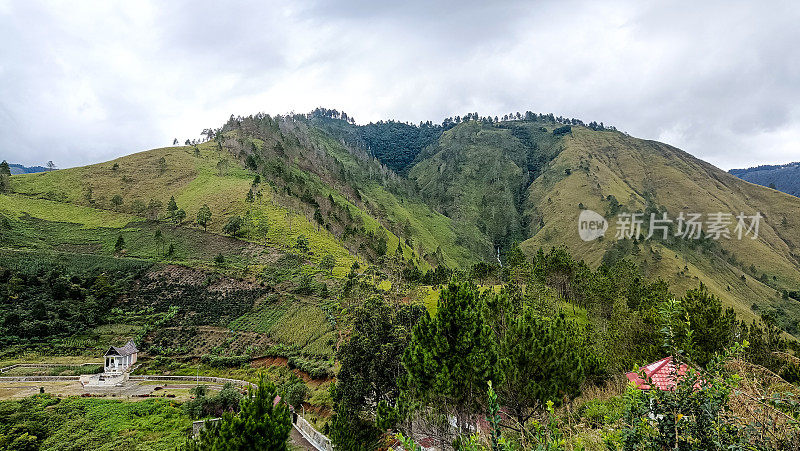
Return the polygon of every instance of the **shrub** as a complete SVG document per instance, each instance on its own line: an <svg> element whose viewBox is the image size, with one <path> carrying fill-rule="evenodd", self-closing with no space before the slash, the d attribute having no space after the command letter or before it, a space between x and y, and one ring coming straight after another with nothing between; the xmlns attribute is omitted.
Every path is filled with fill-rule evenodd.
<svg viewBox="0 0 800 451"><path fill-rule="evenodd" d="M571 125L564 125L553 130L553 132L552 132L554 136L559 137L569 133L571 133Z"/></svg>
<svg viewBox="0 0 800 451"><path fill-rule="evenodd" d="M593 399L585 403L578 408L578 413L582 420L592 427L600 427L606 424L614 423L622 417L622 399L618 397L614 397L606 400Z"/></svg>
<svg viewBox="0 0 800 451"><path fill-rule="evenodd" d="M245 355L233 356L219 356L207 354L201 355L201 362L214 368L227 368L240 367L249 363L251 359L250 357Z"/></svg>

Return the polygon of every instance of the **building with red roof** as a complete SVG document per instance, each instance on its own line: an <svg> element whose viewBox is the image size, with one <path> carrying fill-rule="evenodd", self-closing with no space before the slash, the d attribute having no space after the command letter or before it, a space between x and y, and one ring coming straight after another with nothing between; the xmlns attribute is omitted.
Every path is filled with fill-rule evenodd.
<svg viewBox="0 0 800 451"><path fill-rule="evenodd" d="M654 387L664 391L670 391L674 390L679 380L687 373L689 368L687 364L683 363L677 368L672 356L669 356L640 368L639 372L632 372L626 373L626 377L639 389L643 390L647 390ZM700 388L700 381L695 385L695 389Z"/></svg>

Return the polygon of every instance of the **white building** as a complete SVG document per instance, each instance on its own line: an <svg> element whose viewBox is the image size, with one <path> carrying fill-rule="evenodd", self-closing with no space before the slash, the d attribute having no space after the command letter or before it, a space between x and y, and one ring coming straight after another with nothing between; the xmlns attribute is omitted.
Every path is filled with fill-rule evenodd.
<svg viewBox="0 0 800 451"><path fill-rule="evenodd" d="M137 360L138 350L132 340L121 347L116 347L112 346L105 354L105 359L104 372L107 374L121 374L127 372Z"/></svg>

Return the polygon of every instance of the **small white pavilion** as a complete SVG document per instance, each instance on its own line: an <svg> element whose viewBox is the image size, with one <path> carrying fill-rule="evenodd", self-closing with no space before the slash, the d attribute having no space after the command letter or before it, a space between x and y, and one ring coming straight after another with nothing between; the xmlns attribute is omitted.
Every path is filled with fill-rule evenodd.
<svg viewBox="0 0 800 451"><path fill-rule="evenodd" d="M138 351L133 340L131 340L122 347L110 347L105 356L104 372L107 374L121 374L127 372L137 360Z"/></svg>

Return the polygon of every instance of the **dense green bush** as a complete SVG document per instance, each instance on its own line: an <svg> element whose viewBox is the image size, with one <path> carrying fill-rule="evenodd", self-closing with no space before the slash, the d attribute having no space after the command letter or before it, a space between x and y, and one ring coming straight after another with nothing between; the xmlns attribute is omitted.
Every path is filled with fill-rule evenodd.
<svg viewBox="0 0 800 451"><path fill-rule="evenodd" d="M188 450L226 450L230 451L269 450L279 451L288 449L287 442L292 426L288 406L284 403L273 404L277 393L275 386L261 375L257 390L248 390L248 395L241 401L241 408L238 415L228 412L224 413L219 421L213 424L207 424L197 439L190 439L187 443Z"/></svg>
<svg viewBox="0 0 800 451"><path fill-rule="evenodd" d="M240 403L242 399L242 393L230 383L226 383L220 391L213 395L209 391L205 385L198 385L189 391L194 398L186 402L182 407L192 419L198 419L210 417L219 417L226 412L231 412L235 413L239 411Z"/></svg>
<svg viewBox="0 0 800 451"><path fill-rule="evenodd" d="M251 359L249 356L220 356L207 354L203 354L200 359L202 363L214 368L231 368L240 367L249 363Z"/></svg>
<svg viewBox="0 0 800 451"><path fill-rule="evenodd" d="M76 398L60 399L47 394L41 394L19 400L0 402L0 449L7 450L119 449L174 449L184 442L191 429L191 419L173 402L162 399L151 399L135 402L90 398Z"/></svg>
<svg viewBox="0 0 800 451"><path fill-rule="evenodd" d="M80 275L68 273L56 266L45 272L25 272L0 267L0 344L9 345L23 342L49 340L84 332L105 322L107 313L120 292L128 286L134 274L119 272L111 277L105 274L94 275Z"/></svg>

